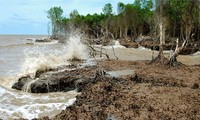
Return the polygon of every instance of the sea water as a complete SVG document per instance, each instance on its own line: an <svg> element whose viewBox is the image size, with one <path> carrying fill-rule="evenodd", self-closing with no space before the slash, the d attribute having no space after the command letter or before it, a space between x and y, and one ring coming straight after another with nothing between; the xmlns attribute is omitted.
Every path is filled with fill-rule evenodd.
<svg viewBox="0 0 200 120"><path fill-rule="evenodd" d="M13 90L11 87L20 77L30 75L28 76L34 77L37 70L52 68L55 68L61 65L69 65L70 63L68 60L74 57L82 59L89 59L88 51L85 45L82 44L80 36L76 35L71 35L68 40L67 44L62 44L55 41L44 43L39 43L27 44L27 38L32 39L40 38L39 39L47 37L48 36L14 35L0 35L0 118L5 119L25 118L29 119L36 118L44 116L48 116L52 117L60 112L68 106L72 104L76 100L75 96L79 94L74 91L66 92L59 92L43 94L33 94L22 91ZM152 60L152 51L148 49L141 47L137 49L133 48L126 48L120 45L117 40L113 46L103 47L103 52L108 54L111 59L116 59L113 53L120 59L125 60ZM191 65L200 64L200 56L199 52L192 55L182 56L177 57L179 61L185 64ZM88 60L88 62L83 64L87 66L90 65L95 65L95 62ZM94 46L97 51L102 47L98 46ZM154 52L155 57L159 52ZM165 52L166 56L169 52ZM127 73L127 71L124 72Z"/></svg>
<svg viewBox="0 0 200 120"><path fill-rule="evenodd" d="M0 118L5 119L25 118L29 119L36 118L44 116L49 116L51 117L57 114L75 101L75 96L78 94L74 91L66 92L65 93L61 92L42 94L33 94L22 91L19 91L11 89L12 86L20 77L30 75L28 76L34 77L37 70L52 68L56 68L57 66L64 65L69 65L68 60L74 57L82 59L88 59L87 49L82 43L79 36L70 36L69 40L68 40L67 44L62 44L54 41L45 43L40 43L28 44L27 38L30 39L34 39L38 38L40 39L48 36L42 36L20 35L0 35Z"/></svg>

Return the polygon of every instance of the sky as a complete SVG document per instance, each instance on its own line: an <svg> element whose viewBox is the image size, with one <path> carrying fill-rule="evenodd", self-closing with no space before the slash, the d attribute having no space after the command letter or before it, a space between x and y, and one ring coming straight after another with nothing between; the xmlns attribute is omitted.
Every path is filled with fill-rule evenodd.
<svg viewBox="0 0 200 120"><path fill-rule="evenodd" d="M110 3L112 4L114 13L117 13L117 4L118 2L122 2L126 4L129 3L133 3L134 0L83 0L0 0L0 34L42 34L40 35L48 34L48 30L47 29L50 22L50 21L47 17L47 12L51 7L60 6L63 10L64 11L63 16L68 17L69 17L69 13L75 9L78 10L79 14L83 15L96 13L101 13L102 9L105 4Z"/></svg>

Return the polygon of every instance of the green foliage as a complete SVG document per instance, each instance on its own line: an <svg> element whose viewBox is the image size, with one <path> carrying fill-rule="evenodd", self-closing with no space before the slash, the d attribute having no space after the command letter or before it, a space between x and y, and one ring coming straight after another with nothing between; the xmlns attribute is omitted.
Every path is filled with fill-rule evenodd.
<svg viewBox="0 0 200 120"><path fill-rule="evenodd" d="M63 17L62 18L63 11L61 7L54 7L50 8L47 12L47 17L51 20L52 26L53 31L52 29L53 34L58 34L59 29L59 25L61 24L59 24Z"/></svg>
<svg viewBox="0 0 200 120"><path fill-rule="evenodd" d="M79 14L77 10L73 10L70 14L70 19L74 20L75 19L79 16Z"/></svg>
<svg viewBox="0 0 200 120"><path fill-rule="evenodd" d="M63 11L61 7L59 6L60 7L55 7L49 8L51 9L47 11L47 16L50 20L54 21L54 20L58 21L62 19L62 17Z"/></svg>
<svg viewBox="0 0 200 120"><path fill-rule="evenodd" d="M105 15L111 15L112 13L112 5L109 3L105 4L105 5L102 10Z"/></svg>
<svg viewBox="0 0 200 120"><path fill-rule="evenodd" d="M118 14L122 14L124 11L125 7L124 3L120 2L119 1L117 8Z"/></svg>
<svg viewBox="0 0 200 120"><path fill-rule="evenodd" d="M159 0L136 0L131 4L124 4L123 2L119 2L117 6L117 15L112 15L113 9L110 3L104 5L102 12L104 12L100 14L94 13L96 14L88 14L84 16L79 14L77 10L73 10L70 14L70 18L66 18L62 16L63 11L61 7L53 7L47 12L48 16L52 23L54 32L58 32L59 30L66 31L67 29L71 29L70 26L73 26L73 29L80 29L90 36L95 36L99 33L98 37L103 31L107 33L109 32L116 38L124 38L129 37L134 38L141 34L148 35L157 30L156 26L158 25L157 19L159 15L159 6L160 8ZM184 30L189 27L190 31L194 31L197 39L199 39L197 34L200 34L200 12L199 14L200 8L200 0L162 0L163 4L163 16L165 24L167 34L171 37L180 37L181 33L184 34Z"/></svg>
<svg viewBox="0 0 200 120"><path fill-rule="evenodd" d="M184 33L185 35L190 35L192 31L192 30L187 31L188 30L189 29L194 28L197 29L195 30L199 29L198 26L195 28L195 26L193 25L197 24L196 25L200 24L198 20L199 18L199 12L200 10L198 6L200 5L200 1L196 0L165 0L164 5L164 17L168 19L168 23L169 25L167 26L169 30L170 30L172 26L174 30L174 34L177 34L176 37L181 36L179 35L183 34L182 32L185 31L185 32ZM190 33L185 33L186 31L188 32ZM176 35L171 35L174 36ZM197 32L196 34L198 34Z"/></svg>

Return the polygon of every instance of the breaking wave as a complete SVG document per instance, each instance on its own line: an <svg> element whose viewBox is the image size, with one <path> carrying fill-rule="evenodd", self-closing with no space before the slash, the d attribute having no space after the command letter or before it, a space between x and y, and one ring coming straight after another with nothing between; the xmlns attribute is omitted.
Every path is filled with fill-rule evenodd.
<svg viewBox="0 0 200 120"><path fill-rule="evenodd" d="M82 43L81 36L77 35L70 35L69 39L66 40L66 44L57 43L53 44L48 44L38 43L33 45L22 47L15 49L11 48L10 53L8 53L8 60L0 59L0 62L8 62L13 63L8 67L13 69L13 70L18 72L13 72L8 69L9 75L0 77L0 119L17 119L21 118L30 119L46 116L50 116L51 117L59 113L68 106L74 103L76 99L77 92L73 91L66 93L62 92L43 94L33 94L15 90L10 89L13 84L22 76L28 76L35 77L36 71L48 69L52 68L56 68L62 65L68 65L70 64L69 60L74 58L83 59L88 59L89 57L88 51L86 46ZM7 53L5 50L5 56ZM17 64L17 66L14 65Z"/></svg>
<svg viewBox="0 0 200 120"><path fill-rule="evenodd" d="M46 46L40 47L42 46L38 46L24 50L25 55L23 64L20 71L22 72L19 75L20 77L29 75L32 77L34 77L37 70L44 70L57 67L58 66L65 65L69 65L70 63L68 62L69 60L74 58L83 59L88 59L89 57L88 51L86 45L83 44L79 35L71 35L65 44L58 44Z"/></svg>
<svg viewBox="0 0 200 120"><path fill-rule="evenodd" d="M72 105L76 100L75 96L78 94L74 91L72 91L65 93L58 93L38 94L33 94L18 92L13 92L12 90L8 90L2 87L0 87L0 118L3 119L20 119L18 118L30 119L42 117L47 116L52 117L57 114L61 112L61 110L63 110L68 106Z"/></svg>

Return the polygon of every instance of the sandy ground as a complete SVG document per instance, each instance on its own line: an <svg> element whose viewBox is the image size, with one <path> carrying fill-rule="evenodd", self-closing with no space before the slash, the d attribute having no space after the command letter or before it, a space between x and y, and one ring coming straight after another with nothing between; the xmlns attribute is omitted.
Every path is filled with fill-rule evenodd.
<svg viewBox="0 0 200 120"><path fill-rule="evenodd" d="M152 50L142 47L136 48L138 49L132 48L126 48L123 46L118 47L114 47L114 53L111 46L107 47L105 47L103 48L103 52L108 54L111 60L112 59L116 59L116 57L114 55L115 52L115 54L119 60L129 60L133 61L140 60L152 60L152 56L153 57L155 58L158 54L158 51L154 51L154 53ZM200 64L200 54L196 55L190 54L192 55L179 55L177 59L180 62L187 65L196 65ZM170 51L164 51L164 54L166 58L169 58L170 55ZM100 47L95 47L97 48L95 49L100 51ZM101 57L106 58L106 56L104 55ZM99 55L95 56L98 58L99 58Z"/></svg>

